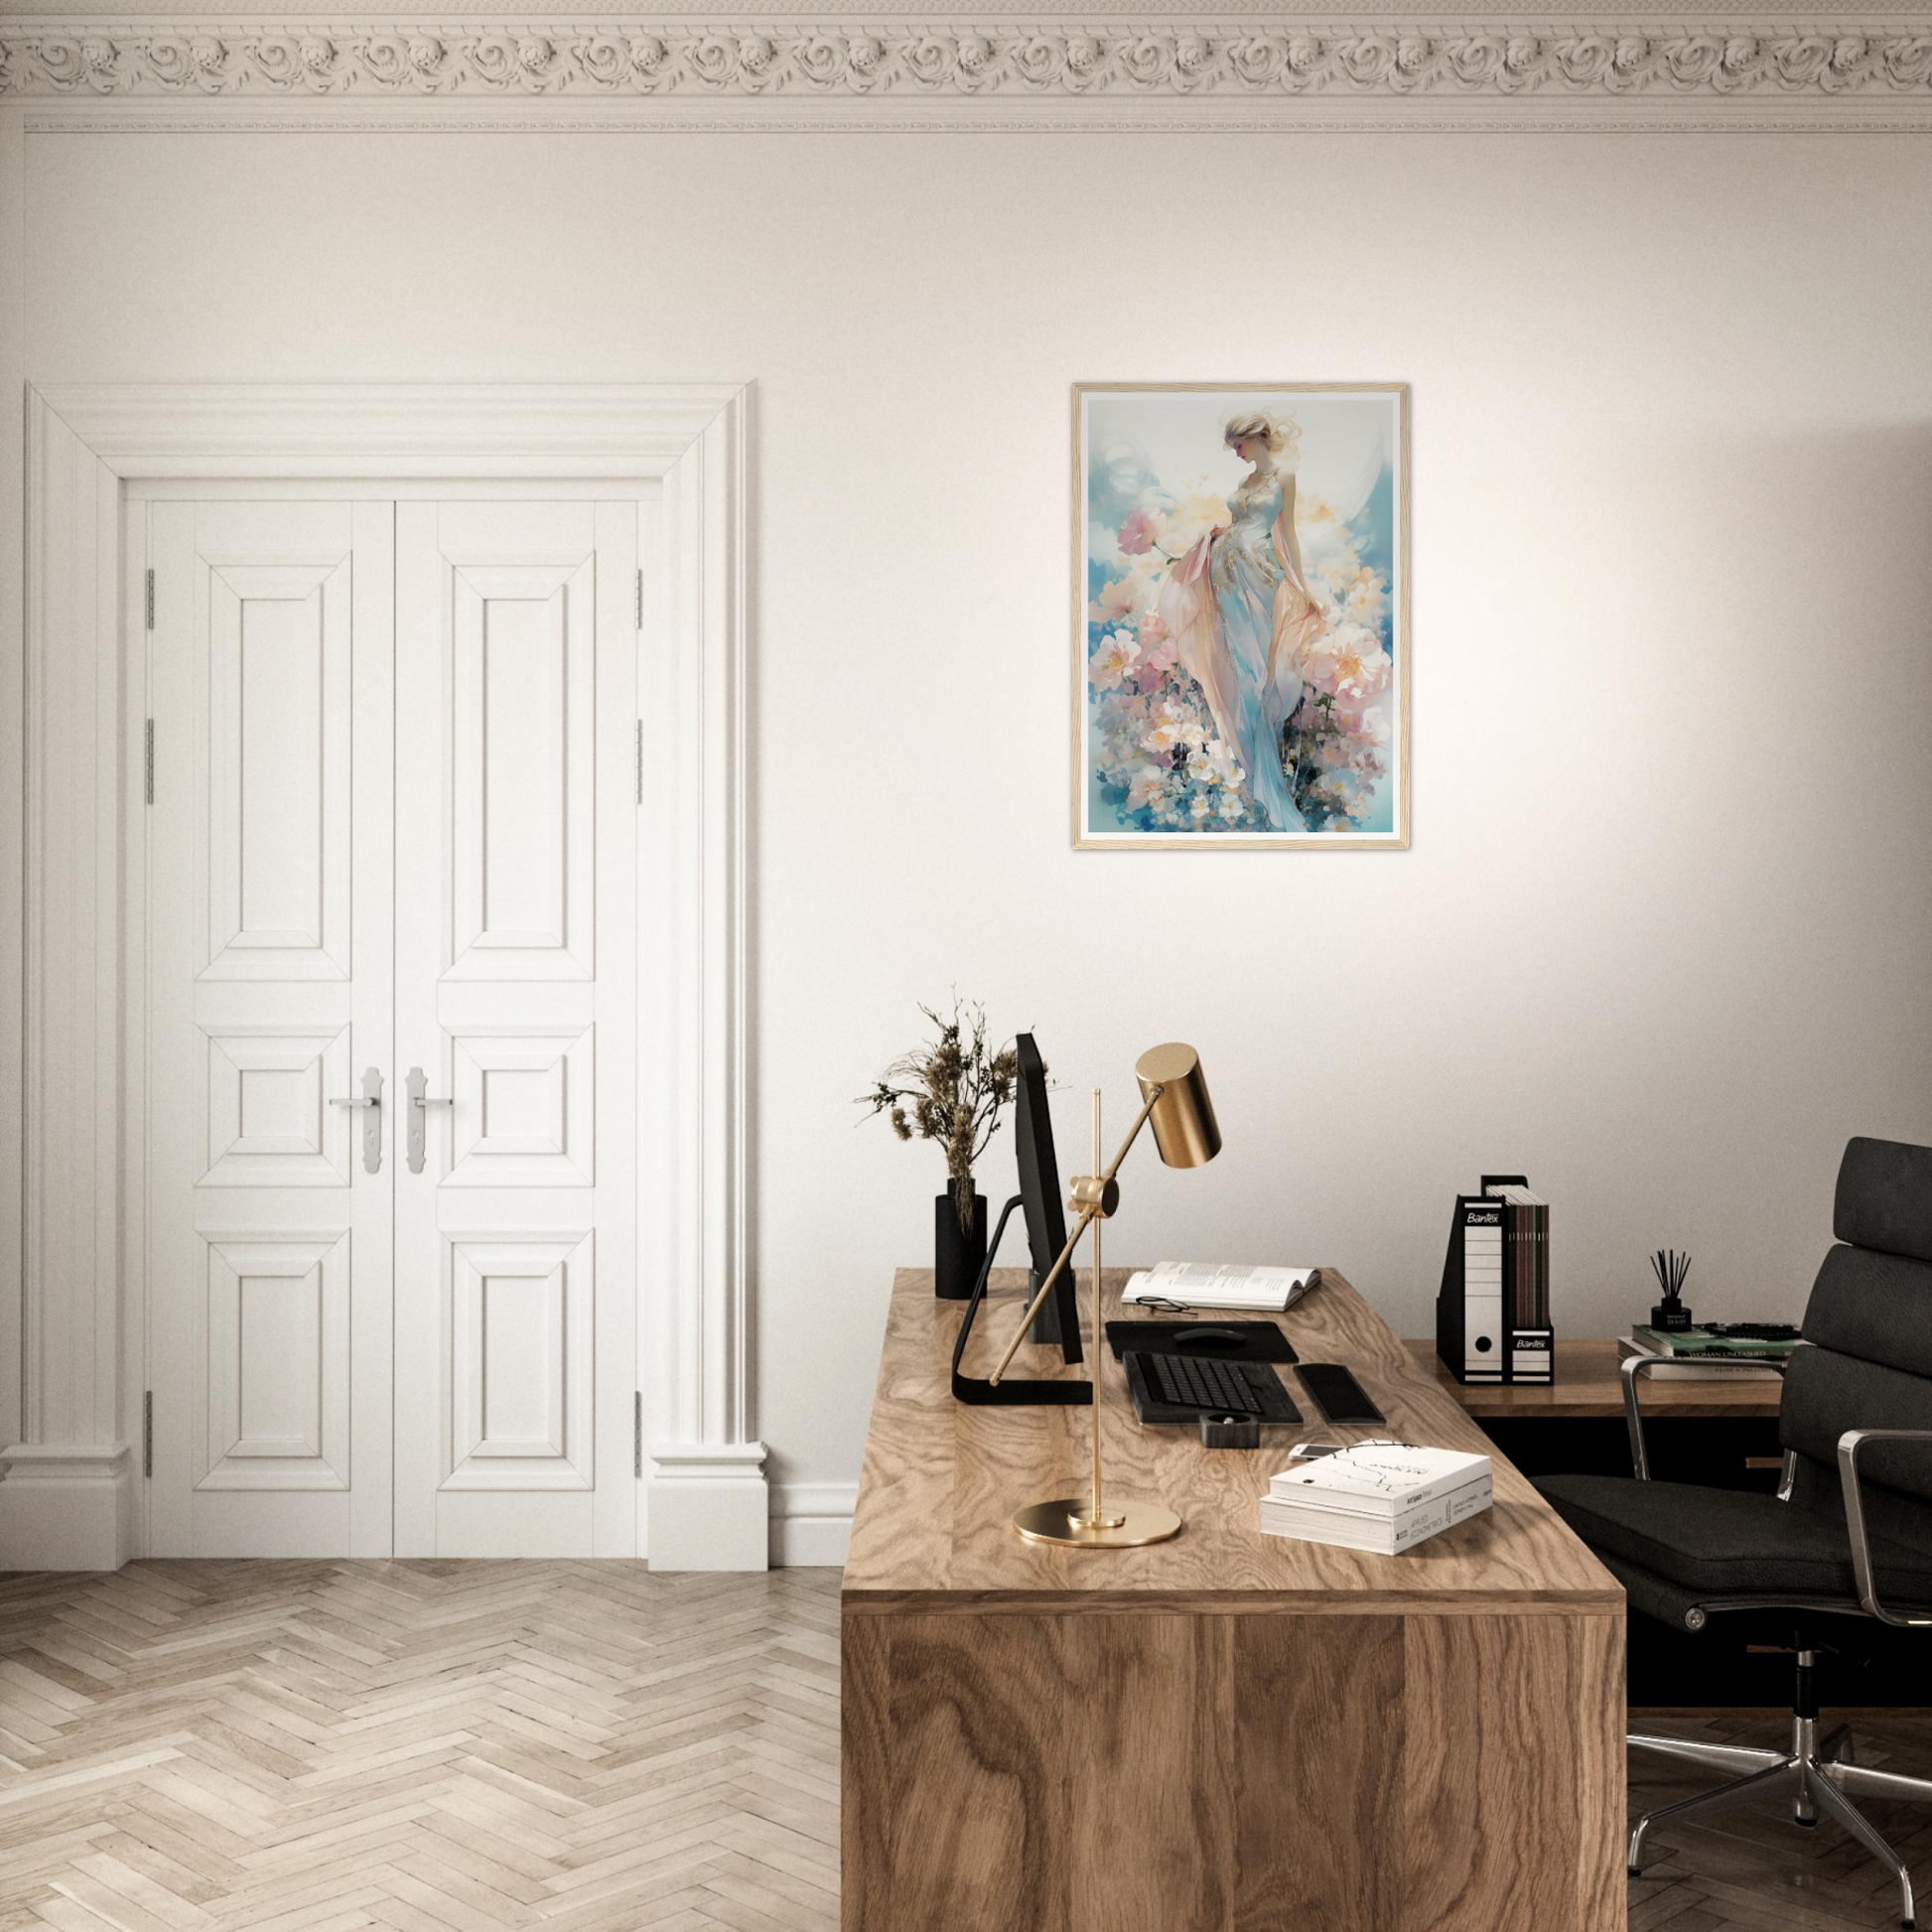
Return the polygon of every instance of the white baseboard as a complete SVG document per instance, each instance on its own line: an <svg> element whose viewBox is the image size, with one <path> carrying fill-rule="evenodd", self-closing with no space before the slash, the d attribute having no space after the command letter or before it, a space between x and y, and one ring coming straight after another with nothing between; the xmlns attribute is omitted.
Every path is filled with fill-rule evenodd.
<svg viewBox="0 0 1932 1932"><path fill-rule="evenodd" d="M762 1571L769 1565L768 1486L763 1473L764 1448L759 1443L732 1445L665 1445L650 1449L653 1464L647 1500L650 1568L663 1571Z"/></svg>
<svg viewBox="0 0 1932 1932"><path fill-rule="evenodd" d="M654 1451L649 1503L650 1565L657 1570L759 1570L768 1567L841 1567L845 1560L857 1495L857 1483L766 1483L761 1445L690 1449L667 1447ZM0 1452L0 1571L112 1571L132 1555L135 1490L132 1454L127 1445L69 1447L21 1445Z"/></svg>
<svg viewBox="0 0 1932 1932"><path fill-rule="evenodd" d="M135 1501L133 1456L128 1444L105 1445L14 1445L0 1453L0 1571L114 1571L132 1555Z"/></svg>
<svg viewBox="0 0 1932 1932"><path fill-rule="evenodd" d="M769 1559L774 1567L842 1567L845 1562L856 1503L857 1483L787 1483L772 1486Z"/></svg>

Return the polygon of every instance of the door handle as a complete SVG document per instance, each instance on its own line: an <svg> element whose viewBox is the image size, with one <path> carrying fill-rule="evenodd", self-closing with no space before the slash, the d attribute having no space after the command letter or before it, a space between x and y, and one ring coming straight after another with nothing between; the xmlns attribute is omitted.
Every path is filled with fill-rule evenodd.
<svg viewBox="0 0 1932 1932"><path fill-rule="evenodd" d="M363 1094L358 1097L332 1097L329 1105L366 1110L362 1128L362 1151L365 1170L372 1174L379 1173L382 1159L382 1133L381 1094L383 1079L378 1069L370 1065L362 1076Z"/></svg>
<svg viewBox="0 0 1932 1932"><path fill-rule="evenodd" d="M432 1107L454 1107L453 1097L433 1098L427 1095L427 1077L420 1065L411 1068L404 1079L409 1096L407 1128L407 1162L410 1173L422 1173L425 1164L427 1110Z"/></svg>

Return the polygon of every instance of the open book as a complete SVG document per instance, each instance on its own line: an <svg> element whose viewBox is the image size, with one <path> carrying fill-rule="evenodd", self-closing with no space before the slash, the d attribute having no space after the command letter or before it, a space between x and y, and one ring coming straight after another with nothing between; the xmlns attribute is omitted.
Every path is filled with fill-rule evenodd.
<svg viewBox="0 0 1932 1932"><path fill-rule="evenodd" d="M1122 1297L1124 1305L1170 1304L1183 1308L1208 1308L1282 1313L1319 1283L1319 1269L1163 1262L1151 1270L1138 1271L1131 1276Z"/></svg>

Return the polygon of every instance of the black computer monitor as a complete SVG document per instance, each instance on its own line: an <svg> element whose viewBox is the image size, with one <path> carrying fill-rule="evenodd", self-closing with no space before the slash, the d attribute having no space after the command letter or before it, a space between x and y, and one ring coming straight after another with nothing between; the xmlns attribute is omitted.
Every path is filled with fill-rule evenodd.
<svg viewBox="0 0 1932 1932"><path fill-rule="evenodd" d="M1016 1150L1021 1191L1003 1207L982 1271L963 1313L953 1349L951 1384L956 1400L975 1405L1078 1405L1092 1402L1092 1386L1088 1380L1003 1377L999 1383L964 1372L977 1314L1009 1220L1016 1207L1024 1212L1031 1253L1030 1301L1065 1246L1066 1232L1049 1111L1045 1068L1032 1035L1017 1035ZM1072 1266L1060 1275L1030 1331L1031 1340L1058 1345L1067 1365L1083 1361Z"/></svg>
<svg viewBox="0 0 1932 1932"><path fill-rule="evenodd" d="M1049 1108L1046 1069L1031 1033L1016 1035L1018 1074L1016 1094L1016 1151L1021 1194L1031 1253L1032 1293L1036 1291L1066 1243L1066 1229ZM1035 1318L1030 1336L1035 1343L1058 1343L1067 1364L1083 1360L1072 1265L1068 1266Z"/></svg>

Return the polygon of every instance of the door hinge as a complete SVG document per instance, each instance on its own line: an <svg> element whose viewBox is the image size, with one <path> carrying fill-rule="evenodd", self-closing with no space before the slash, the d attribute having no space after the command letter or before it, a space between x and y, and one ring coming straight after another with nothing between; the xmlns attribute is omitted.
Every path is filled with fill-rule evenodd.
<svg viewBox="0 0 1932 1932"><path fill-rule="evenodd" d="M643 721L637 720L635 727L635 785L636 803L640 805L644 802L644 771Z"/></svg>
<svg viewBox="0 0 1932 1932"><path fill-rule="evenodd" d="M643 624L644 587L644 572L640 567L635 574L635 628L641 631Z"/></svg>
<svg viewBox="0 0 1932 1932"><path fill-rule="evenodd" d="M151 718L145 721L144 769L145 801L149 806L155 802L155 723Z"/></svg>
<svg viewBox="0 0 1932 1932"><path fill-rule="evenodd" d="M155 626L156 576L154 568L148 568L145 573L145 629L152 630Z"/></svg>
<svg viewBox="0 0 1932 1932"><path fill-rule="evenodd" d="M153 1413L154 1401L152 1390L144 1393L143 1436L143 1473L145 1477L153 1477Z"/></svg>
<svg viewBox="0 0 1932 1932"><path fill-rule="evenodd" d="M633 1392L633 1476L640 1479L643 1474L642 1420L642 1401L641 1392Z"/></svg>

